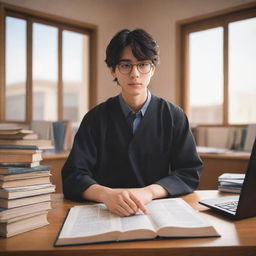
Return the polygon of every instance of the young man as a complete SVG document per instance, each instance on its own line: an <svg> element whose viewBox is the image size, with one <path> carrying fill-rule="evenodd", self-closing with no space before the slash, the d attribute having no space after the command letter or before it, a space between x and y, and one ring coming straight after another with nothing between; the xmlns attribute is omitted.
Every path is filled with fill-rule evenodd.
<svg viewBox="0 0 256 256"><path fill-rule="evenodd" d="M121 91L120 95L116 96L97 106L86 114L75 137L73 147L62 171L64 197L73 200L90 200L104 203L110 211L121 216L127 216L135 214L139 210L147 214L146 204L155 198L173 197L192 192L197 187L202 166L201 161L197 153L193 137L190 131L188 121L183 111L177 106L153 95L148 91L148 86L158 64L158 46L152 37L145 30L137 29L132 31L122 30L114 36L106 50L106 62L114 79L120 87Z"/></svg>

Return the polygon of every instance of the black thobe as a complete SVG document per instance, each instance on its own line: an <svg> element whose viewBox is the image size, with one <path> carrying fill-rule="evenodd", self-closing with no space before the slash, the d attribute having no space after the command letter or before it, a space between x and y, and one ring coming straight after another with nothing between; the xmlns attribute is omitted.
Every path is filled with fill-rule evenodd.
<svg viewBox="0 0 256 256"><path fill-rule="evenodd" d="M187 118L182 109L175 105L153 95L144 116L136 130L134 135L131 128L128 124L122 111L119 100L117 96L109 99L105 102L97 106L86 114L75 137L73 146L68 158L62 170L63 190L65 197L72 200L81 200L81 193L93 184L98 184L113 188L137 188L146 186L152 184L158 184L165 188L171 197L177 196L192 192L197 186L199 182L199 178L202 167L202 163L197 153L194 140L190 130Z"/></svg>

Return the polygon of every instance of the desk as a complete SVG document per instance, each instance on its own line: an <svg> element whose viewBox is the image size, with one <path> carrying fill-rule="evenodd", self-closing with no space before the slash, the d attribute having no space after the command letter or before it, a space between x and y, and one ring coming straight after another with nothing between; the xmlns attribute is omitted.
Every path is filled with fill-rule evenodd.
<svg viewBox="0 0 256 256"><path fill-rule="evenodd" d="M53 194L53 208L49 213L49 218L50 225L13 237L6 239L0 238L0 256L40 256L44 255L51 256L87 256L147 256L179 256L211 256L215 255L219 256L223 255L242 256L256 256L256 218L251 218L239 221L233 221L216 214L197 203L199 199L204 199L216 196L222 196L227 195L219 193L216 191L197 191L193 193L182 197L187 202L194 208L200 211L204 218L206 218L217 230L221 234L221 238L202 238L155 240L147 241L127 242L111 243L94 245L80 246L72 246L56 248L52 246L61 226L68 209L76 203L69 201L63 199L61 194Z"/></svg>

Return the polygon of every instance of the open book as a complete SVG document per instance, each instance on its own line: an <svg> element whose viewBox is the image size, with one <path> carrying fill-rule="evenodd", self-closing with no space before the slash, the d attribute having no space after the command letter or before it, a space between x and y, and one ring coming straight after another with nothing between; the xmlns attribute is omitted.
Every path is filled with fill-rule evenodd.
<svg viewBox="0 0 256 256"><path fill-rule="evenodd" d="M120 217L109 212L104 204L85 205L72 207L69 212L54 245L56 246L71 245L116 241L153 239L157 237L215 237L219 235L214 228L200 216L200 214L191 207L184 201L178 198L172 199L164 199L154 200L146 206L149 213L146 215L141 213L128 217Z"/></svg>

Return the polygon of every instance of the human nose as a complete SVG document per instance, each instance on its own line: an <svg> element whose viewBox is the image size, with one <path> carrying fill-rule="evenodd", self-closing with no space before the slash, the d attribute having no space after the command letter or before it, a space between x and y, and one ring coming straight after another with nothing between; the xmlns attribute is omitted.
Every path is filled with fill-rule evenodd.
<svg viewBox="0 0 256 256"><path fill-rule="evenodd" d="M140 73L138 69L138 67L135 63L133 66L132 64L132 70L131 68L130 76L135 77L139 77Z"/></svg>

